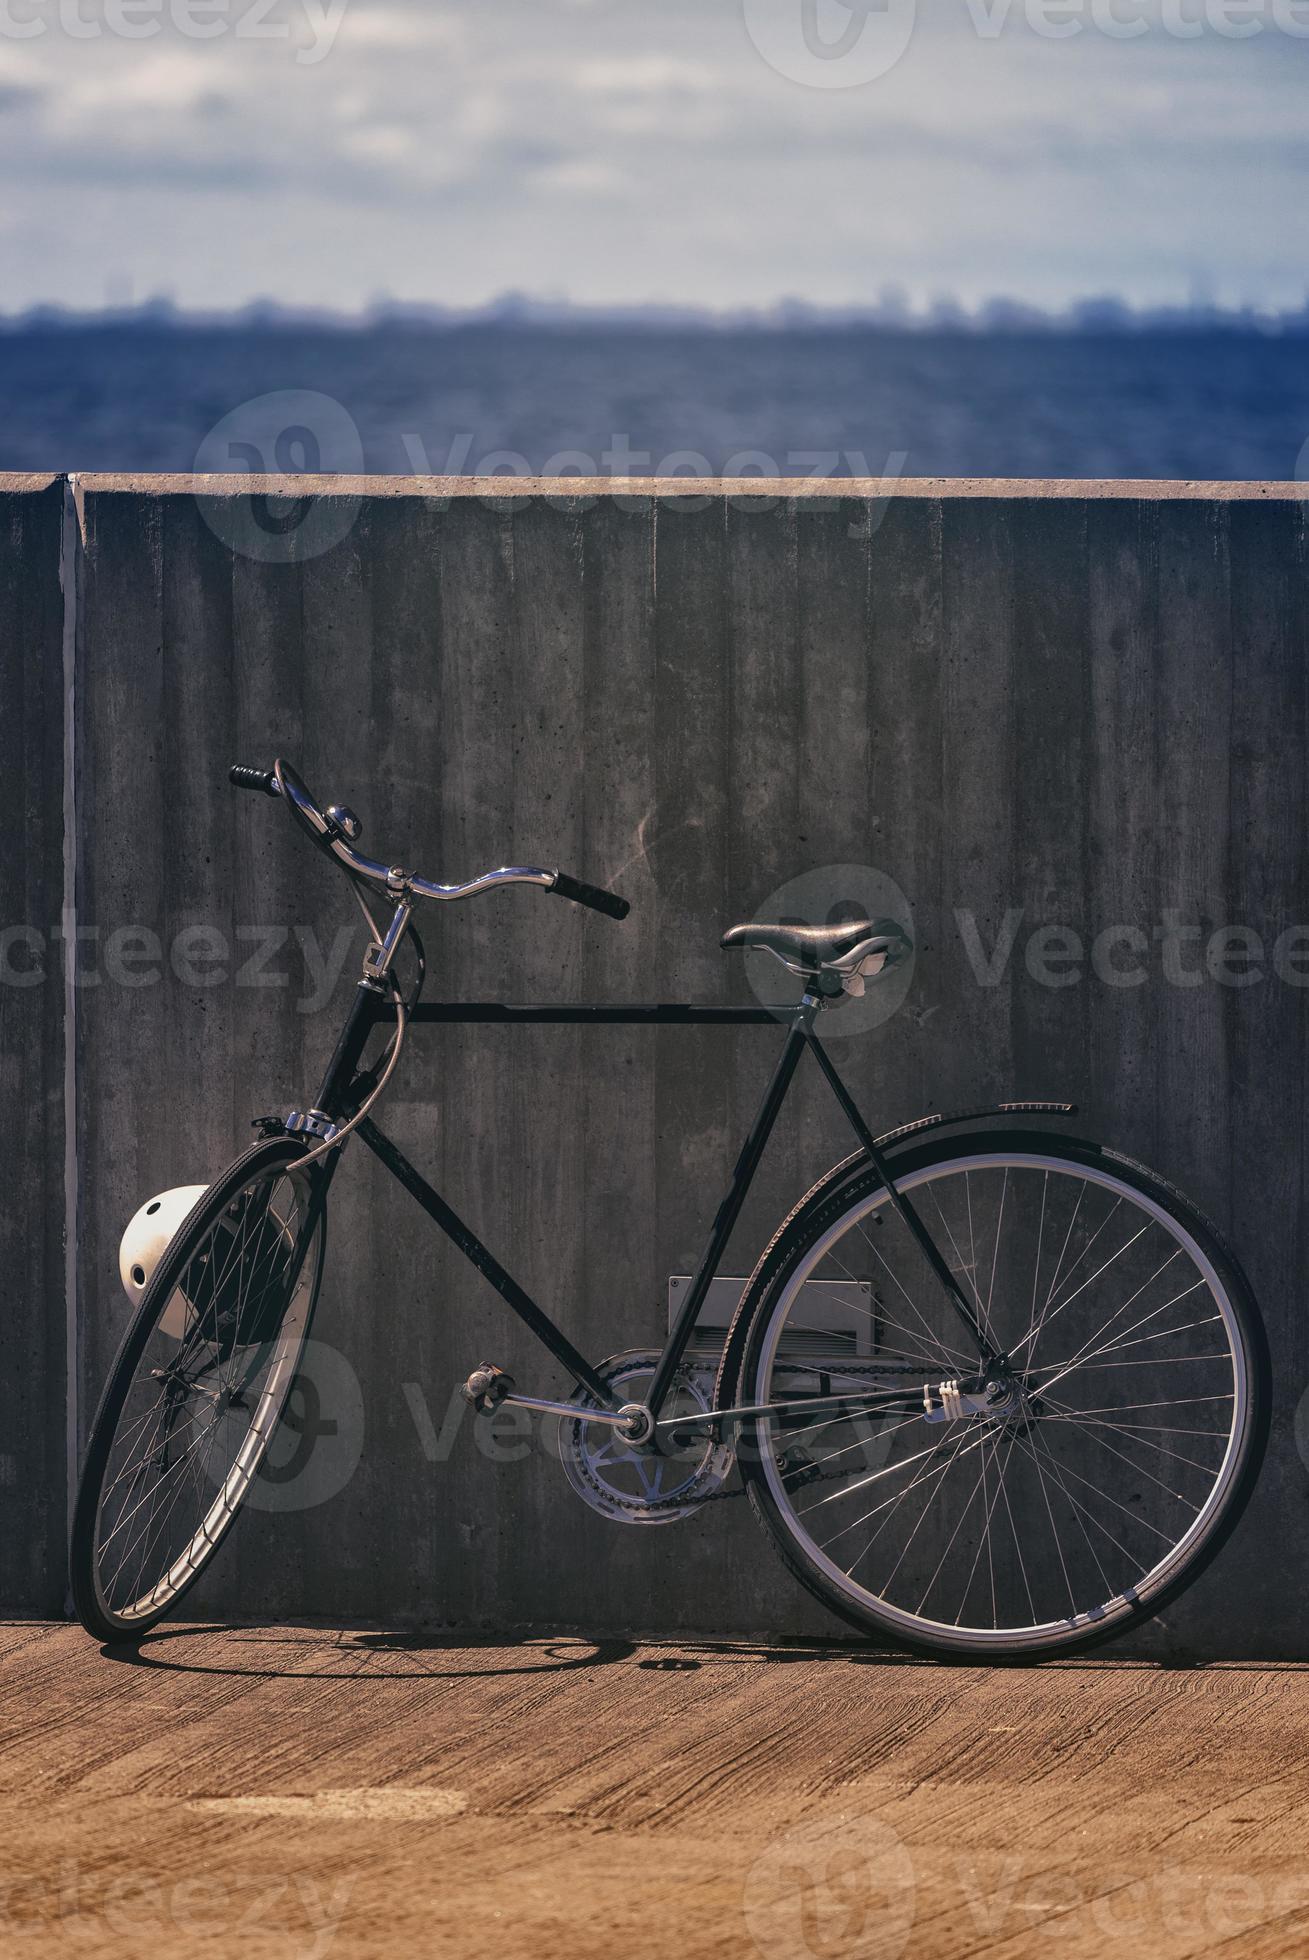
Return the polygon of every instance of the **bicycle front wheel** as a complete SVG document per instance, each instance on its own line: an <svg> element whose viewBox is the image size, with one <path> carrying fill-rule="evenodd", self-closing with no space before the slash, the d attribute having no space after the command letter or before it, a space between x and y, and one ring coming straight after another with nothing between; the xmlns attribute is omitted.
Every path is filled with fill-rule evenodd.
<svg viewBox="0 0 1309 1960"><path fill-rule="evenodd" d="M69 1569L74 1603L86 1629L104 1641L136 1637L174 1607L211 1560L239 1511L286 1405L312 1319L323 1263L326 1174L319 1168L297 1169L304 1141L281 1138L254 1146L205 1192L160 1259L119 1349L94 1420L74 1515Z"/></svg>
<svg viewBox="0 0 1309 1960"><path fill-rule="evenodd" d="M1008 1660L1066 1652L1095 1643L1152 1614L1210 1561L1243 1510L1263 1453L1268 1423L1268 1359L1259 1314L1234 1258L1182 1195L1141 1167L1095 1146L1023 1133L923 1145L898 1160L895 1174L958 1280L1009 1385L983 1382L977 1348L871 1169L858 1171L792 1225L753 1308L739 1381L745 1403L789 1403L784 1418L761 1419L743 1440L742 1469L756 1507L794 1573L834 1611L865 1629L936 1657ZM804 1414L807 1398L880 1395L882 1406Z"/></svg>

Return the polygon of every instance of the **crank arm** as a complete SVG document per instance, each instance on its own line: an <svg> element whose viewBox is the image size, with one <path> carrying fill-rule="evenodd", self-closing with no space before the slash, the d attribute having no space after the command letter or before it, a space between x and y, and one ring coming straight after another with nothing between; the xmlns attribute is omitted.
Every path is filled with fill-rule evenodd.
<svg viewBox="0 0 1309 1960"><path fill-rule="evenodd" d="M579 1407L576 1403L556 1401L524 1395L511 1391L499 1397L496 1406L516 1406L574 1421L594 1422L618 1428L628 1428L631 1418L619 1412Z"/></svg>

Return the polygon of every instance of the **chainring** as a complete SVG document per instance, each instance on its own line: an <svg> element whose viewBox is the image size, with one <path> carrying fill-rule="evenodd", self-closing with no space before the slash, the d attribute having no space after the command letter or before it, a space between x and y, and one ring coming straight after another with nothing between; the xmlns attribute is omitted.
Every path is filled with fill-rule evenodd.
<svg viewBox="0 0 1309 1960"><path fill-rule="evenodd" d="M561 1417L558 1434L560 1456L570 1486L593 1509L615 1522L644 1525L673 1523L691 1515L720 1491L732 1468L733 1452L710 1433L677 1446L666 1444L664 1453L627 1444L610 1425ZM614 1391L620 1404L644 1402L658 1365L658 1354L634 1349L602 1362L595 1371ZM660 1419L704 1413L712 1407L713 1371L682 1367L674 1377ZM571 1400L580 1408L597 1408L595 1398L580 1388Z"/></svg>

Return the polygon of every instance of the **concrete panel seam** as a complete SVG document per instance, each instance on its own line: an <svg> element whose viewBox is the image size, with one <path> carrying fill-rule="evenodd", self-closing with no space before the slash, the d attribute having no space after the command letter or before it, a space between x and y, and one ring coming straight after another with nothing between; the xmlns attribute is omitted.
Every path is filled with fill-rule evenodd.
<svg viewBox="0 0 1309 1960"><path fill-rule="evenodd" d="M65 1439L67 1523L70 1534L77 1485L79 1430L78 1249L79 1189L77 1063L77 999L73 950L76 946L78 856L75 691L78 586L82 537L76 498L76 478L65 478L60 560L62 609L63 768L61 929L64 964L64 1285L66 1382Z"/></svg>

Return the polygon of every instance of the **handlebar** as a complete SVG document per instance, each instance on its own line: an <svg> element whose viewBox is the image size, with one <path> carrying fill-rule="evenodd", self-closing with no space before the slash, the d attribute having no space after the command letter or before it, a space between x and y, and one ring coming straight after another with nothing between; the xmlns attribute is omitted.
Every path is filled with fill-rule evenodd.
<svg viewBox="0 0 1309 1960"><path fill-rule="evenodd" d="M260 791L270 796L276 797L280 794L275 774L271 771L266 771L237 764L230 767L229 780L234 786L254 791Z"/></svg>
<svg viewBox="0 0 1309 1960"><path fill-rule="evenodd" d="M383 865L354 850L348 838L358 834L358 824L334 806L324 813L292 766L279 757L271 772L238 764L228 770L232 786L283 798L313 841L353 875L384 887L393 898L415 897L446 901L470 897L507 883L533 884L620 921L630 912L630 902L616 894L571 877L561 871L530 867L505 867L485 872L462 884L443 885L407 872L400 867Z"/></svg>
<svg viewBox="0 0 1309 1960"><path fill-rule="evenodd" d="M618 895L576 879L556 869L551 889L558 895L620 921L627 917L630 910L630 902Z"/></svg>

